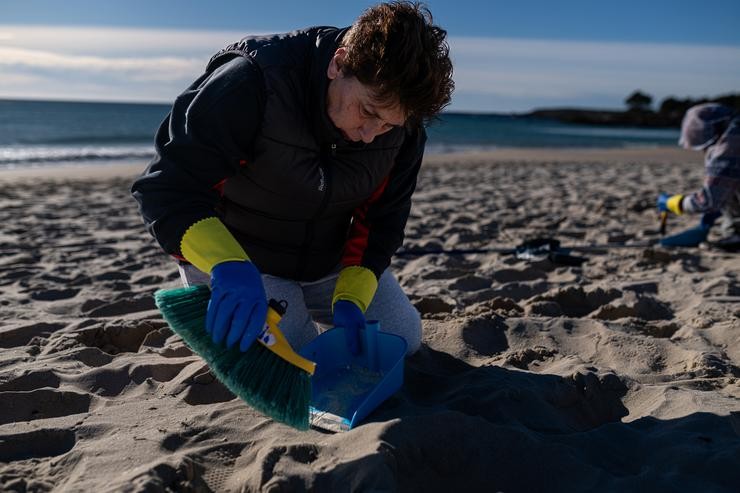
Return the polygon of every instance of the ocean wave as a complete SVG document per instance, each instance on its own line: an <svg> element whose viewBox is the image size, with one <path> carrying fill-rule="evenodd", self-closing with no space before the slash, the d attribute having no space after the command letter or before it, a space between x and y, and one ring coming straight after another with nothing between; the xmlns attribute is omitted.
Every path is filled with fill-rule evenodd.
<svg viewBox="0 0 740 493"><path fill-rule="evenodd" d="M153 140L154 131L149 133L135 134L111 134L89 135L61 135L57 136L39 135L26 135L19 137L13 142L7 141L1 143L8 146L24 147L53 146L101 146L142 145Z"/></svg>
<svg viewBox="0 0 740 493"><path fill-rule="evenodd" d="M12 168L23 167L27 165L36 165L40 163L77 162L109 161L114 160L149 159L154 156L154 146L132 145L130 146L82 146L78 147L60 146L20 146L0 147L0 168Z"/></svg>

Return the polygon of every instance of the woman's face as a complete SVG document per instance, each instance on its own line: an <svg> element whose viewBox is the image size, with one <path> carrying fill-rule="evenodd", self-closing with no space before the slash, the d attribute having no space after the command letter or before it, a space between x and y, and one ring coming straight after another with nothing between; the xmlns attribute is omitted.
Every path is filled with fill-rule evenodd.
<svg viewBox="0 0 740 493"><path fill-rule="evenodd" d="M387 105L381 105L374 99L371 88L361 83L353 76L345 75L341 69L341 63L346 53L345 48L339 48L332 59L327 70L327 75L330 80L327 96L327 113L334 126L339 130L347 141L371 143L376 137L404 124L405 116L399 104Z"/></svg>

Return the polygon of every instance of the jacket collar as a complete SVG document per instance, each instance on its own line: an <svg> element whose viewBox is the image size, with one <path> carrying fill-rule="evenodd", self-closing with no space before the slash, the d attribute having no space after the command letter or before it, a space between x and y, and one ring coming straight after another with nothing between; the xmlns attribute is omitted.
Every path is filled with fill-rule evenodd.
<svg viewBox="0 0 740 493"><path fill-rule="evenodd" d="M309 96L309 106L313 116L314 132L320 145L327 146L334 144L343 146L349 144L343 138L341 133L332 123L327 112L327 93L330 80L327 75L327 70L330 62L344 35L349 28L323 28L317 33L311 66Z"/></svg>

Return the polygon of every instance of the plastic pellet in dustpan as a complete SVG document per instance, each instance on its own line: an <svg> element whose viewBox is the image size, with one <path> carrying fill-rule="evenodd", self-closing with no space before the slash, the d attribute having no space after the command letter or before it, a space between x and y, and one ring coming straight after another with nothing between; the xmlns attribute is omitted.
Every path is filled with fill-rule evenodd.
<svg viewBox="0 0 740 493"><path fill-rule="evenodd" d="M331 431L342 432L354 428L372 411L402 386L404 361L407 345L404 339L396 335L380 332L378 322L370 321L362 333L362 352L358 355L352 355L347 348L345 328L337 327L321 334L301 350L300 354L316 363L316 371L312 378L311 426Z"/></svg>

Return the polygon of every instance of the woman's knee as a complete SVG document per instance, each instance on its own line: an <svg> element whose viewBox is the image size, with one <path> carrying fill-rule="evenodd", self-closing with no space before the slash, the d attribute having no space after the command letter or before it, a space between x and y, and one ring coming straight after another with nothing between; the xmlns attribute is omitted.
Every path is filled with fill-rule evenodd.
<svg viewBox="0 0 740 493"><path fill-rule="evenodd" d="M409 303L410 307L406 324L407 330L404 335L407 343L407 356L414 354L421 347L422 333L422 327L421 318L419 313L414 306Z"/></svg>
<svg viewBox="0 0 740 493"><path fill-rule="evenodd" d="M420 315L414 306L408 302L401 306L396 306L392 313L392 316L387 319L385 331L400 336L406 341L407 345L406 355L408 356L414 353L420 348L422 335L422 327ZM381 321L381 331L385 327Z"/></svg>

